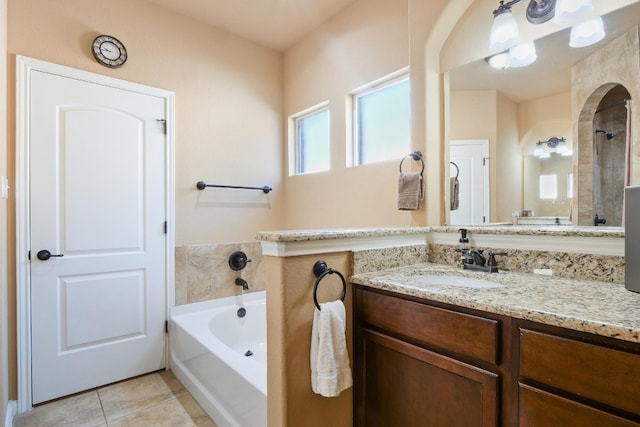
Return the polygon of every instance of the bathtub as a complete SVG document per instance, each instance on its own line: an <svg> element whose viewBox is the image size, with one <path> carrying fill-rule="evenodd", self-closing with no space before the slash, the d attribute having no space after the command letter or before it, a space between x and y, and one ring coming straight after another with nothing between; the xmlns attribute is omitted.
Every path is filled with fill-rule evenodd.
<svg viewBox="0 0 640 427"><path fill-rule="evenodd" d="M267 373L266 350L266 290L243 295L178 306L172 310L170 336L171 370L219 427L250 427L267 425ZM240 307L247 311L244 317L238 317Z"/></svg>

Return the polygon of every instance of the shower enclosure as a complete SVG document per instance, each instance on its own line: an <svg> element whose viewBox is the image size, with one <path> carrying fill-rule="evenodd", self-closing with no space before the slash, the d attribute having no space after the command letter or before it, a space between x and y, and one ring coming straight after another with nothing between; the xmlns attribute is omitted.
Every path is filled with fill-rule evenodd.
<svg viewBox="0 0 640 427"><path fill-rule="evenodd" d="M626 131L627 125L627 100L631 99L629 93L622 85L616 85L602 99L598 105L593 120L594 137L593 154L593 193L594 225L621 226L623 219L623 206L626 168L625 166L627 139Z"/></svg>

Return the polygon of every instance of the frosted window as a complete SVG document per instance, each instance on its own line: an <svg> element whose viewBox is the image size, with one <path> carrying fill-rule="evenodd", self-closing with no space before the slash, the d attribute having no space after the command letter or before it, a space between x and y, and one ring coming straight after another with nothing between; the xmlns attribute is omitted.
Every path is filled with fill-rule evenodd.
<svg viewBox="0 0 640 427"><path fill-rule="evenodd" d="M546 175L540 175L539 185L540 187L540 199L557 199L557 174L548 174Z"/></svg>
<svg viewBox="0 0 640 427"><path fill-rule="evenodd" d="M329 144L329 112L328 107L324 109L310 113L295 119L296 133L296 174L301 174L325 171L330 169Z"/></svg>
<svg viewBox="0 0 640 427"><path fill-rule="evenodd" d="M573 198L574 193L573 178L573 173L568 173L567 176L567 198Z"/></svg>
<svg viewBox="0 0 640 427"><path fill-rule="evenodd" d="M410 150L410 121L409 80L406 75L401 78L375 86L354 96L354 165L359 165L404 157Z"/></svg>

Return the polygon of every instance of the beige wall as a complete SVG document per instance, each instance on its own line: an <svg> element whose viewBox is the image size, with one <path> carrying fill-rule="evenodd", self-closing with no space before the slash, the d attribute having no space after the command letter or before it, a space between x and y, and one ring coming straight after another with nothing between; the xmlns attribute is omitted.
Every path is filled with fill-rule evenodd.
<svg viewBox="0 0 640 427"><path fill-rule="evenodd" d="M346 275L351 269L349 252L280 258L265 256L267 283L267 304L270 309L270 314L267 320L268 336L268 387L269 391L268 426L313 427L352 427L352 412L353 388L346 389L338 397L326 398L313 393L311 388L310 367L310 348L312 324L314 313L313 290L316 279L312 271L314 263L321 258L328 266ZM318 302L331 301L339 297L342 289L339 277L334 274L325 277L318 289ZM345 298L347 342L349 355L353 357L352 336L352 312L351 307L352 295L350 285Z"/></svg>
<svg viewBox="0 0 640 427"><path fill-rule="evenodd" d="M178 244L245 241L253 239L256 231L283 227L283 203L281 142L282 138L282 54L256 45L222 31L172 13L143 1L113 0L107 5L97 0L9 0L9 53L32 57L118 78L171 90L176 93L176 128L175 151L176 177L176 238ZM121 69L112 70L98 65L91 55L90 46L94 36L103 33L114 35L128 47L129 59ZM269 185L275 189L272 193L209 189L200 192L194 188L199 179L214 184L224 184L258 186Z"/></svg>
<svg viewBox="0 0 640 427"><path fill-rule="evenodd" d="M306 228L384 226L397 226L410 225L412 220L411 212L397 211L396 201L399 158L391 161L350 168L345 167L349 127L347 125L346 94L361 86L407 66L408 57L407 0L359 0L294 45L285 55L285 118L322 102L329 101L331 135L330 133L331 170L327 172L286 177L286 224L289 229Z"/></svg>
<svg viewBox="0 0 640 427"><path fill-rule="evenodd" d="M7 240L8 225L7 216L7 201L0 198L0 329L0 423L3 420L7 409L6 405L9 399L9 361L8 332L9 313L8 301ZM7 103L7 36L6 32L7 12L7 0L0 0L0 130L0 175L7 177L7 160L8 156L7 145L7 113L6 109Z"/></svg>
<svg viewBox="0 0 640 427"><path fill-rule="evenodd" d="M497 137L495 151L490 156L491 186L496 189L491 201L491 222L508 222L512 220L512 212L521 208L522 204L522 186L523 170L522 154L519 142L517 104L502 94L498 93L497 100Z"/></svg>

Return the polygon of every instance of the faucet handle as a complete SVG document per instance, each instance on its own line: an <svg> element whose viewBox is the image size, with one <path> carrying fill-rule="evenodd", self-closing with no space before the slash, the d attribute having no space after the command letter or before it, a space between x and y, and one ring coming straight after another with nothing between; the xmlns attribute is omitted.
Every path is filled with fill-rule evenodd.
<svg viewBox="0 0 640 427"><path fill-rule="evenodd" d="M497 262L495 258L496 255L502 256L506 256L509 255L505 252L490 252L489 255L489 259L487 265L490 266L497 266Z"/></svg>

